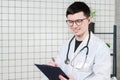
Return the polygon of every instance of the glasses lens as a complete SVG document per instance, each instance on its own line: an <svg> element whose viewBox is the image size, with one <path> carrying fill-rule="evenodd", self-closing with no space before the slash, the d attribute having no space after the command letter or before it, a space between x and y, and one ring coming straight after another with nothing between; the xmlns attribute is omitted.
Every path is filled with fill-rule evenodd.
<svg viewBox="0 0 120 80"><path fill-rule="evenodd" d="M83 20L79 19L74 22L79 26L80 24L81 26L81 24Z"/></svg>
<svg viewBox="0 0 120 80"><path fill-rule="evenodd" d="M66 21L69 26L72 26L74 22L75 21L69 20Z"/></svg>

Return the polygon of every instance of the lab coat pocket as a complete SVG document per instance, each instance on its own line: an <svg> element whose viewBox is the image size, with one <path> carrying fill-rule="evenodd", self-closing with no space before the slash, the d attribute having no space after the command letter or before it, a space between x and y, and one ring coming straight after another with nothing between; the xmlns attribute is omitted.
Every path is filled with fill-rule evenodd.
<svg viewBox="0 0 120 80"><path fill-rule="evenodd" d="M84 59L85 60L81 60L74 62L70 65L73 65L71 66L80 71L85 71L83 72L90 71L91 71L92 66L90 62Z"/></svg>
<svg viewBox="0 0 120 80"><path fill-rule="evenodd" d="M92 64L91 66L91 61L87 59L89 58L86 56L89 56L85 54L87 53L87 48L85 48L85 49L76 54L72 60L71 63L73 67L81 71L86 71L84 72L89 71L90 71Z"/></svg>
<svg viewBox="0 0 120 80"><path fill-rule="evenodd" d="M89 64L91 63L86 62L85 63L84 62L81 68L82 69L78 69L82 72L91 72L92 68L91 70L92 66L92 65Z"/></svg>
<svg viewBox="0 0 120 80"><path fill-rule="evenodd" d="M91 67L92 69L92 64L91 66L89 62L87 62L84 64L83 71L87 71L87 72L92 70Z"/></svg>

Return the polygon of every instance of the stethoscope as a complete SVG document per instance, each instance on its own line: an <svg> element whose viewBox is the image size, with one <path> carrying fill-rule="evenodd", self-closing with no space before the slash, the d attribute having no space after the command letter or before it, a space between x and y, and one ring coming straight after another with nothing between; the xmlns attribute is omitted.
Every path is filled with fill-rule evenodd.
<svg viewBox="0 0 120 80"><path fill-rule="evenodd" d="M89 35L88 40L86 46L83 47L79 52L71 61L73 61L82 50L87 49L86 54L85 61L84 59L84 64L82 65L83 67L86 62L89 50L88 44L89 44L90 39L91 35L89 30ZM73 36L70 41L68 45L67 56L66 54L66 59L65 62L64 60L65 64L70 64L70 59L68 58L70 47L71 43L75 37L76 36Z"/></svg>

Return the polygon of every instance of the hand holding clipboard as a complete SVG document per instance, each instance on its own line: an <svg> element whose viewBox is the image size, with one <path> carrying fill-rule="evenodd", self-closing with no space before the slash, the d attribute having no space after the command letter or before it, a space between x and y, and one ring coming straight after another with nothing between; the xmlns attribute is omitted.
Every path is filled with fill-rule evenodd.
<svg viewBox="0 0 120 80"><path fill-rule="evenodd" d="M49 80L59 80L59 75L61 75L67 79L69 79L67 75L62 71L60 67L56 67L48 65L42 64L43 65L37 64L35 64L40 70L41 71L46 75Z"/></svg>

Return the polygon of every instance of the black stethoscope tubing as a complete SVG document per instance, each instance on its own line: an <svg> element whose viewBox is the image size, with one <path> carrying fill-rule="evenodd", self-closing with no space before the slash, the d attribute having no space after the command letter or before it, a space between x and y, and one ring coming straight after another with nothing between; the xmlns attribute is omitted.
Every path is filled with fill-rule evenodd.
<svg viewBox="0 0 120 80"><path fill-rule="evenodd" d="M76 37L74 36L73 36L68 45L67 56L66 54L66 58L65 62L64 60L65 64L69 64L70 63L70 59L68 58L70 47L72 40ZM80 51L80 52L86 48L87 48L86 56L85 61L86 61L89 50L88 44L89 44L90 39L91 35L89 30L89 35L88 40L86 46L83 47ZM84 61L84 63L85 63L85 62Z"/></svg>

